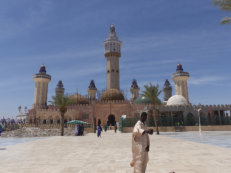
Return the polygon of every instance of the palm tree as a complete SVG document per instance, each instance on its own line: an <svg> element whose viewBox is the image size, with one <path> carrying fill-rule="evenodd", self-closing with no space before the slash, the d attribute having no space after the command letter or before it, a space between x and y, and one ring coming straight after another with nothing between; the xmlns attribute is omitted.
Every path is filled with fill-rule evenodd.
<svg viewBox="0 0 231 173"><path fill-rule="evenodd" d="M22 107L20 106L18 106L18 110L20 114L21 112Z"/></svg>
<svg viewBox="0 0 231 173"><path fill-rule="evenodd" d="M155 122L156 130L157 134L159 134L158 125L158 119L157 121L158 116L159 112L158 114L158 110L155 110L155 106L158 105L162 104L161 103L161 100L157 97L160 95L161 91L160 89L159 91L159 85L157 84L158 85L154 85L151 83L148 85L144 85L145 91L143 91L142 95L147 98L151 100L151 103L153 107L154 111Z"/></svg>
<svg viewBox="0 0 231 173"><path fill-rule="evenodd" d="M214 5L219 6L221 10L226 11L227 11L231 12L231 0L213 0ZM223 24L231 23L231 17L224 17L221 21L222 25Z"/></svg>
<svg viewBox="0 0 231 173"><path fill-rule="evenodd" d="M61 136L65 135L64 134L64 116L67 110L67 106L72 104L73 103L73 99L68 96L69 95L59 95L57 96L53 96L52 99L54 100L50 102L52 103L56 106L59 107L61 118Z"/></svg>

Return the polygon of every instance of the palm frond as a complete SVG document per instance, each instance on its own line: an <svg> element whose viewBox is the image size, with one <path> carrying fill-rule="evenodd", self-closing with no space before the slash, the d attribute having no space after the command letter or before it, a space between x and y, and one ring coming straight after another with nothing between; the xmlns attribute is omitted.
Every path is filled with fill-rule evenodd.
<svg viewBox="0 0 231 173"><path fill-rule="evenodd" d="M60 108L64 108L68 106L69 105L73 104L74 100L71 98L70 97L70 96L66 94L67 95L64 95L52 96L52 101L50 102Z"/></svg>
<svg viewBox="0 0 231 173"><path fill-rule="evenodd" d="M160 105L161 104L161 100L159 98L160 93L161 95L161 90L159 90L159 86L158 84L156 85L151 84L153 83L149 83L149 85L144 85L145 90L142 92L142 95L150 99L152 103L152 104L156 105Z"/></svg>

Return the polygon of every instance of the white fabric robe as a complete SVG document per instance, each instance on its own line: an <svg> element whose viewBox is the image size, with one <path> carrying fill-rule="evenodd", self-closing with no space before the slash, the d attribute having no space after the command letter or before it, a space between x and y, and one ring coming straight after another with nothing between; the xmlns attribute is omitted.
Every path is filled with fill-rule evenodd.
<svg viewBox="0 0 231 173"><path fill-rule="evenodd" d="M149 144L150 145L149 137L147 133L143 133L146 128L144 124L139 120L134 127L133 131L132 140L132 149L133 159L131 163L131 166L134 166L134 173L145 173L146 167L149 159L148 156L148 151L147 153L146 148Z"/></svg>

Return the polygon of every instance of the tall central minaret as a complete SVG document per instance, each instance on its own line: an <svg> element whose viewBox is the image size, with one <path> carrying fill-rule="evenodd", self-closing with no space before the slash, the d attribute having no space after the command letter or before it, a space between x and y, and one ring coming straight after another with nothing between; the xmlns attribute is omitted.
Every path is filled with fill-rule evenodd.
<svg viewBox="0 0 231 173"><path fill-rule="evenodd" d="M111 25L110 28L110 32L108 37L104 43L105 51L105 56L107 60L107 89L111 89L112 88L120 90L119 70L119 59L121 55L121 51L120 51L122 43L121 42L116 35L115 29L114 25Z"/></svg>
<svg viewBox="0 0 231 173"><path fill-rule="evenodd" d="M46 69L44 65L43 64L40 68L40 69L39 73L35 74L33 77L33 78L35 82L35 87L34 98L34 102L33 107L45 107L47 106L47 102L48 86L49 81L50 83L51 77L51 76L46 73Z"/></svg>

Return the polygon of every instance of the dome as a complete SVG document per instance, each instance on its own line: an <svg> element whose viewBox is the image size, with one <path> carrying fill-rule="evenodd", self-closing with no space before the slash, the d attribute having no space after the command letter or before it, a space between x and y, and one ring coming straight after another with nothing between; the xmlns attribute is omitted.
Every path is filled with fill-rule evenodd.
<svg viewBox="0 0 231 173"><path fill-rule="evenodd" d="M39 72L42 73L46 73L46 68L43 64L42 66L41 64Z"/></svg>
<svg viewBox="0 0 231 173"><path fill-rule="evenodd" d="M151 100L148 98L144 96L140 95L134 102L136 104L147 104L151 103Z"/></svg>
<svg viewBox="0 0 231 173"><path fill-rule="evenodd" d="M189 103L188 102L183 96L179 95L175 95L171 97L170 97L167 102L167 105L188 105Z"/></svg>
<svg viewBox="0 0 231 173"><path fill-rule="evenodd" d="M108 90L104 91L101 97L101 101L116 100L124 100L124 97L122 93L117 89L106 89Z"/></svg>
<svg viewBox="0 0 231 173"><path fill-rule="evenodd" d="M177 67L176 72L183 72L183 68L181 64L177 64Z"/></svg>
<svg viewBox="0 0 231 173"><path fill-rule="evenodd" d="M83 96L79 94L75 94L71 96L70 96L74 101L75 104L89 104L89 103L88 99Z"/></svg>

